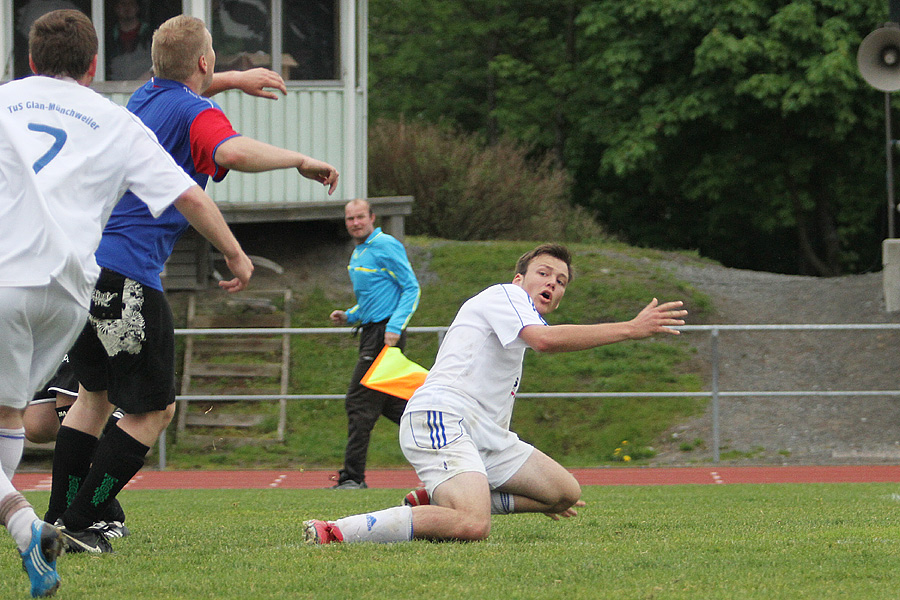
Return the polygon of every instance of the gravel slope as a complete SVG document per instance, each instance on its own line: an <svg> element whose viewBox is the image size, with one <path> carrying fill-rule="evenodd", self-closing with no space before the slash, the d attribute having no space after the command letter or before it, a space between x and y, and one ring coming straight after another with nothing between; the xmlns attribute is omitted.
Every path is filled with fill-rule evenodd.
<svg viewBox="0 0 900 600"><path fill-rule="evenodd" d="M720 437L723 462L746 464L847 464L900 462L900 397L878 395L858 397L749 397L721 398L720 410ZM874 331L807 331L719 332L720 390L803 390L900 390L900 331ZM825 278L780 275L673 261L666 266L712 298L717 311L708 322L712 324L789 324L900 323L900 313L884 312L881 273ZM673 429L658 448L657 464L684 463L711 457L712 421L708 413ZM708 371L710 363L710 333L688 333L697 341L698 359ZM687 452L679 448L700 439L706 447Z"/></svg>

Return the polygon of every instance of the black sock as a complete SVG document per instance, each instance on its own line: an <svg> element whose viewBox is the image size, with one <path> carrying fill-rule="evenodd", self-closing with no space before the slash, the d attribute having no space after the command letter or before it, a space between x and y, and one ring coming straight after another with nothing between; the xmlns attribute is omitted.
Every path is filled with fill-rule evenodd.
<svg viewBox="0 0 900 600"><path fill-rule="evenodd" d="M107 433L110 429L116 425L123 414L119 409L115 409L108 419L105 425L101 435Z"/></svg>
<svg viewBox="0 0 900 600"><path fill-rule="evenodd" d="M124 523L125 519L125 512L117 498L113 498L105 509L100 515L100 520L107 522L117 521Z"/></svg>
<svg viewBox="0 0 900 600"><path fill-rule="evenodd" d="M75 497L89 471L93 455L98 443L98 439L91 435L66 426L61 426L58 432L53 459L53 473L49 505L44 520L51 523L60 517Z"/></svg>
<svg viewBox="0 0 900 600"><path fill-rule="evenodd" d="M62 516L63 521L67 528L76 531L83 530L99 520L111 502L121 490L140 469L150 448L135 439L115 425L103 435L94 454L93 464L78 493Z"/></svg>

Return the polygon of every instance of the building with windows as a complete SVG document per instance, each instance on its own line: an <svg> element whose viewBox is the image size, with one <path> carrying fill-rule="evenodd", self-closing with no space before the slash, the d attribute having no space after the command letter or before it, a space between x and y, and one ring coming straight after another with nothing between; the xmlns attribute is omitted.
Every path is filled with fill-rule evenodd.
<svg viewBox="0 0 900 600"><path fill-rule="evenodd" d="M237 130L265 142L297 150L335 165L342 175L335 194L328 196L323 187L286 170L252 174L233 172L220 183L210 183L207 190L231 223L331 219L342 219L345 201L367 197L367 32L368 0L0 0L0 82L29 75L27 37L31 23L43 13L60 8L77 8L91 17L100 37L98 73L92 88L124 106L132 92L150 76L149 44L154 28L170 17L184 13L204 19L212 34L217 54L217 70L242 69L263 66L283 74L289 93L275 102L251 97L236 91L223 92L215 97ZM387 231L403 238L403 217L411 211L411 197L372 199Z"/></svg>

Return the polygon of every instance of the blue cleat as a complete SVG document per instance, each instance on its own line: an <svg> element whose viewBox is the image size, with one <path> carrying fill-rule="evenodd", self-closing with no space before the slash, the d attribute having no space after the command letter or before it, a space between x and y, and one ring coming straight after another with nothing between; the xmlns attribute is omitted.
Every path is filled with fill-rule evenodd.
<svg viewBox="0 0 900 600"><path fill-rule="evenodd" d="M31 580L31 594L33 598L53 596L60 586L60 578L56 570L56 558L63 553L63 542L59 531L56 527L42 521L35 521L32 525L32 540L26 551L21 553L24 569Z"/></svg>

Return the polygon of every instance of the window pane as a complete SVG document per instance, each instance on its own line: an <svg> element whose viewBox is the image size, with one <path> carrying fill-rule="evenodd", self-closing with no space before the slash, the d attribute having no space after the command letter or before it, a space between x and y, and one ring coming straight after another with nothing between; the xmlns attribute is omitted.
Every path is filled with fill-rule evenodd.
<svg viewBox="0 0 900 600"><path fill-rule="evenodd" d="M91 0L15 0L13 4L14 12L14 78L19 78L32 74L28 62L28 36L32 23L47 12L60 9L73 9L80 10L90 17Z"/></svg>
<svg viewBox="0 0 900 600"><path fill-rule="evenodd" d="M152 65L150 54L153 32L164 21L181 13L181 0L107 0L105 10L106 36L105 42L106 56L106 80L144 80L149 78Z"/></svg>
<svg viewBox="0 0 900 600"><path fill-rule="evenodd" d="M262 66L271 68L271 0L212 0L212 27L213 45L217 55L216 71L233 70L242 70Z"/></svg>
<svg viewBox="0 0 900 600"><path fill-rule="evenodd" d="M285 0L283 10L284 17L283 34L284 67L291 80L329 80L338 79L338 13L336 0Z"/></svg>

